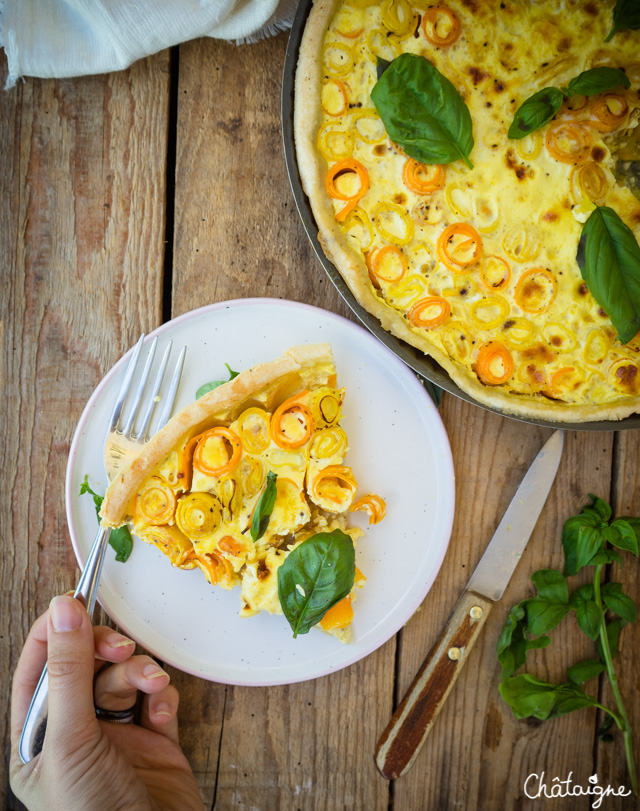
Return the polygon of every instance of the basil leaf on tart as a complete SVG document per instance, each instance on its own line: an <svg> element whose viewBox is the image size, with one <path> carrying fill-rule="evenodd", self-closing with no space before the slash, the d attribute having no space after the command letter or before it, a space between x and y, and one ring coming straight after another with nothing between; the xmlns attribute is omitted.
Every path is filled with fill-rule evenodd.
<svg viewBox="0 0 640 811"><path fill-rule="evenodd" d="M613 15L613 26L604 42L609 41L617 31L624 29L629 29L636 30L640 28L640 3L636 0L618 0L615 7Z"/></svg>
<svg viewBox="0 0 640 811"><path fill-rule="evenodd" d="M278 595L284 614L293 630L295 638L299 634L305 634L322 619L326 612L351 592L355 578L355 550L351 537L337 528L331 532L318 533L307 539L289 553L278 571Z"/></svg>
<svg viewBox="0 0 640 811"><path fill-rule="evenodd" d="M393 60L382 72L371 93L371 98L392 141L402 148L407 155L422 163L429 164L448 164L462 159L468 167L472 168L469 156L474 144L471 116L465 103L451 82L444 76L426 58L413 54L405 53Z"/></svg>
<svg viewBox="0 0 640 811"><path fill-rule="evenodd" d="M551 121L562 105L564 98L562 91L554 87L549 87L541 90L529 97L516 111L508 132L508 139L521 139L540 128Z"/></svg>
<svg viewBox="0 0 640 811"><path fill-rule="evenodd" d="M630 87L630 81L623 70L609 67L598 67L582 72L571 80L566 88L563 88L563 93L567 96L582 95L591 96L620 86L626 89Z"/></svg>
<svg viewBox="0 0 640 811"><path fill-rule="evenodd" d="M276 485L277 475L270 470L267 474L265 487L255 507L253 514L250 532L253 541L255 542L263 536L269 524L270 518L275 505L277 494L277 489Z"/></svg>
<svg viewBox="0 0 640 811"><path fill-rule="evenodd" d="M625 344L632 340L640 329L640 246L631 230L612 208L600 205L592 213L583 226L577 253L577 261L586 284L594 298L610 318L621 342Z"/></svg>

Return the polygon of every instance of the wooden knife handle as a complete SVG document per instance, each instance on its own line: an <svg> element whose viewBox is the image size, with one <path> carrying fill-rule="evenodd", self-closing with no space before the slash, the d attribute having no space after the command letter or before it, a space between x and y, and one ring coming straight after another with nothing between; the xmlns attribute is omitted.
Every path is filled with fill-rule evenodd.
<svg viewBox="0 0 640 811"><path fill-rule="evenodd" d="M375 755L376 765L383 777L393 780L405 773L413 763L473 646L493 605L491 601L471 591L464 591L438 639L426 658L412 684L378 742Z"/></svg>

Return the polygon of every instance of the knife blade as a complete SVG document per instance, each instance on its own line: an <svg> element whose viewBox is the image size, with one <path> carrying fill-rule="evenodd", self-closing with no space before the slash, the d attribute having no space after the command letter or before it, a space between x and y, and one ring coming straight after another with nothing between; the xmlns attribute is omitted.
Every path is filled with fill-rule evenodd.
<svg viewBox="0 0 640 811"><path fill-rule="evenodd" d="M556 476L563 449L563 431L557 430L546 442L527 471L485 552L469 580L449 619L377 744L375 755L377 768L385 779L394 779L407 772L415 760L487 619L494 602L500 599L509 582L542 510Z"/></svg>

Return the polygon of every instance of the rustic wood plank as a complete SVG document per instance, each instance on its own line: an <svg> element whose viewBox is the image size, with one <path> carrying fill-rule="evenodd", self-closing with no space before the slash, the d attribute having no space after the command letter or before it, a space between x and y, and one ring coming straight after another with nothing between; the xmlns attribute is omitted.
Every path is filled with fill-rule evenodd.
<svg viewBox="0 0 640 811"><path fill-rule="evenodd" d="M30 625L54 595L70 589L76 581L75 561L66 529L64 499L65 470L71 438L85 403L106 370L143 330L155 327L160 321L164 246L164 196L168 98L168 53L163 53L118 74L57 81L26 80L10 91L0 93L0 177L3 205L0 210L5 291L1 302L3 333L0 376L7 405L0 438L5 485L0 495L4 565L0 601L0 683L8 685ZM1 734L8 753L7 727L9 690L2 691ZM6 808L11 802L7 779L3 777L0 804ZM3 60L1 83L7 73Z"/></svg>
<svg viewBox="0 0 640 811"><path fill-rule="evenodd" d="M544 724L515 720L498 693L500 669L494 649L509 607L534 593L528 577L539 568L562 568L560 533L563 520L581 507L587 492L608 491L610 471L606 462L597 471L580 463L581 458L610 458L612 434L567 434L559 474L541 517L502 601L494 608L468 662L411 771L394 783L394 808L494 808L498 805L507 809L533 807L522 794L527 775L543 770L562 777L572 770L586 781L590 773L595 713L583 712ZM417 614L401 631L398 699L402 696L443 625L534 456L550 431L491 414L448 396L443 405L443 416L451 441L456 471L457 509L450 548L436 583ZM562 679L566 667L586 655L589 645L568 621L554 632L551 650L529 655L529 672L550 680ZM584 800L562 808L586 808Z"/></svg>
<svg viewBox="0 0 640 811"><path fill-rule="evenodd" d="M281 141L280 84L287 36L240 47L203 39L180 47L180 59L173 288L173 315L210 302L254 296L280 297L309 303L347 315L347 308L321 270L299 221L288 182ZM334 808L348 807L387 808L389 786L374 772L373 751L377 730L391 707L395 647L393 642L357 666L323 679L288 687L242 688L208 684L176 673L172 677L183 693L183 700L224 709L221 749L212 726L190 729L186 747L207 802L223 808Z"/></svg>
<svg viewBox="0 0 640 811"><path fill-rule="evenodd" d="M615 470L611 501L615 516L640 516L640 489L639 482L640 460L640 437L637 431L624 431L616 435ZM637 625L626 625L622 632L620 642L620 654L613 660L623 701L632 726L636 772L640 772L640 694L638 690L638 674L640 667L640 630ZM614 738L613 742L603 742L596 736L596 759L594 770L599 775L599 785L605 788L609 786L616 790L623 786L628 789L630 784L627 770L622 736L614 726L610 731ZM623 592L631 597L640 607L640 570L637 559L629 553L622 553L623 565L614 564L606 575L607 580L621 583ZM638 799L631 797L608 797L602 802L612 809L637 809ZM601 676L602 688L600 698L602 703L615 709L615 702L607 681Z"/></svg>

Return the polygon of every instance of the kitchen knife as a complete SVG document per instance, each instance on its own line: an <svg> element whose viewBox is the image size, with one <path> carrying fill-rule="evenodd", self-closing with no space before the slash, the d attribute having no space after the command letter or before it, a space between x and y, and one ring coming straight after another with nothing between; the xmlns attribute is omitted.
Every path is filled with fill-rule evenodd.
<svg viewBox="0 0 640 811"><path fill-rule="evenodd" d="M556 475L563 449L563 432L557 429L539 452L522 481L485 552L467 584L448 621L379 741L375 753L376 765L384 778L393 779L402 775L411 767L473 646L495 602L503 595L542 510Z"/></svg>

